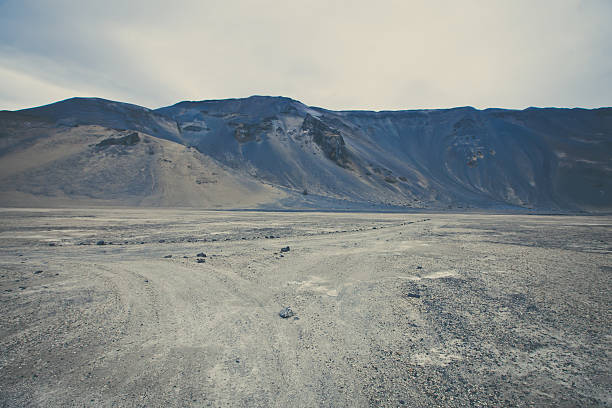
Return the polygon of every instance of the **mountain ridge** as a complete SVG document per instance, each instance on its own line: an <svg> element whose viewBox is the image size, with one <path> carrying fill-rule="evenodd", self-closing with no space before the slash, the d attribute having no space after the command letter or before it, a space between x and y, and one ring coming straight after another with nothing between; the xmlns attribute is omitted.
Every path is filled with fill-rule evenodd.
<svg viewBox="0 0 612 408"><path fill-rule="evenodd" d="M80 128L95 127L108 138L121 136L117 132L140 132L151 144L156 139L166 140L198 154L230 179L245 186L259 185L267 193L255 200L241 200L254 208L339 208L404 209L419 208L442 209L464 208L602 212L612 210L612 161L612 108L529 108L521 110L463 107L443 109L364 111L355 110L335 111L306 105L292 98L255 95L247 98L177 102L173 105L155 109L98 98L71 98L35 108L0 112L0 160L8 162L10 157L33 140L44 140L68 133L78 141ZM198 186L185 185L179 189L190 205L235 208L232 203L219 197L212 199ZM21 185L6 176L0 179L0 204L15 201L8 199L17 192L30 194L23 174ZM150 163L145 155L129 156L130 146L114 147L121 158ZM156 170L173 179L176 185L187 183L175 174L161 172L162 156L156 158ZM47 181L63 191L66 180L57 177ZM181 199L170 200L166 197L150 203L180 205ZM113 196L112 201L133 203L127 190L124 197ZM79 153L99 160L87 147ZM121 174L109 172L119 180ZM199 194L186 193L197 189Z"/></svg>

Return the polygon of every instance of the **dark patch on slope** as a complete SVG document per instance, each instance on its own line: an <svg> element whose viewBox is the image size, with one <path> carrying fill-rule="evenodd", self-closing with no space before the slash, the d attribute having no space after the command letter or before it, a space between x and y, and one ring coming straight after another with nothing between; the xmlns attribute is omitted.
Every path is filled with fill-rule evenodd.
<svg viewBox="0 0 612 408"><path fill-rule="evenodd" d="M321 121L309 114L307 114L304 120L301 128L302 132L311 137L313 141L317 144L329 159L333 161L341 167L348 168L350 163L348 151L347 151L344 140L339 131L330 127Z"/></svg>
<svg viewBox="0 0 612 408"><path fill-rule="evenodd" d="M279 119L276 117L268 117L257 123L229 122L228 125L234 128L234 138L240 143L244 143L252 141L260 141L262 136L273 130L273 121Z"/></svg>
<svg viewBox="0 0 612 408"><path fill-rule="evenodd" d="M132 146L136 144L141 140L137 132L133 132L123 137L117 138L111 138L105 139L96 145L96 147L101 148L105 148L114 145L128 146Z"/></svg>

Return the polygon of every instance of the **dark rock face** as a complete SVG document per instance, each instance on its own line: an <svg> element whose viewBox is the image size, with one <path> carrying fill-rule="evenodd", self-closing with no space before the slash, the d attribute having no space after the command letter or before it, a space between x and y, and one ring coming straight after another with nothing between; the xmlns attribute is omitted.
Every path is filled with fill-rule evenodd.
<svg viewBox="0 0 612 408"><path fill-rule="evenodd" d="M102 141L95 146L101 148L105 148L109 146L115 145L128 146L132 146L136 144L140 141L140 136L139 138L138 132L133 132L123 137L117 138L109 138Z"/></svg>
<svg viewBox="0 0 612 408"><path fill-rule="evenodd" d="M342 167L348 167L350 162L344 140L339 131L330 127L318 119L309 114L307 114L301 127L302 133L311 137L314 143L318 145L328 158L337 164Z"/></svg>
<svg viewBox="0 0 612 408"><path fill-rule="evenodd" d="M288 246L281 248L280 252L283 253L289 252L290 251L290 247Z"/></svg>
<svg viewBox="0 0 612 408"><path fill-rule="evenodd" d="M268 132L272 131L273 127L273 121L278 118L274 117L268 117L257 123L244 123L230 122L229 125L234 128L234 138L240 143L244 143L252 141L261 141L261 136L264 135Z"/></svg>

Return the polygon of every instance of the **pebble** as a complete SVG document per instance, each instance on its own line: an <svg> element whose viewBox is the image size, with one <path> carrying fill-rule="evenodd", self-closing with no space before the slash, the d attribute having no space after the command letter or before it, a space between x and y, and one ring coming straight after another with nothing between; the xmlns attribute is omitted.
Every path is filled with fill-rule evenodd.
<svg viewBox="0 0 612 408"><path fill-rule="evenodd" d="M287 306L280 311L279 314L280 317L285 319L291 317L295 315L295 314L291 309L289 306Z"/></svg>

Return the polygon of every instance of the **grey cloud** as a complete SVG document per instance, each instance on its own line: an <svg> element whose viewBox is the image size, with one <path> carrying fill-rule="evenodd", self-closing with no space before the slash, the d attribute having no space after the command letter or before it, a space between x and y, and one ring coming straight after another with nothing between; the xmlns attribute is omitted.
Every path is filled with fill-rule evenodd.
<svg viewBox="0 0 612 408"><path fill-rule="evenodd" d="M310 104L336 109L396 109L446 107L469 105L477 107L577 106L592 107L612 105L612 29L608 19L612 14L612 2L567 0L517 1L319 1L303 2L281 1L186 1L178 3L163 1L8 1L0 2L0 73L0 108L16 109L76 95L101 96L156 108L184 99L240 97L255 94L286 95Z"/></svg>

